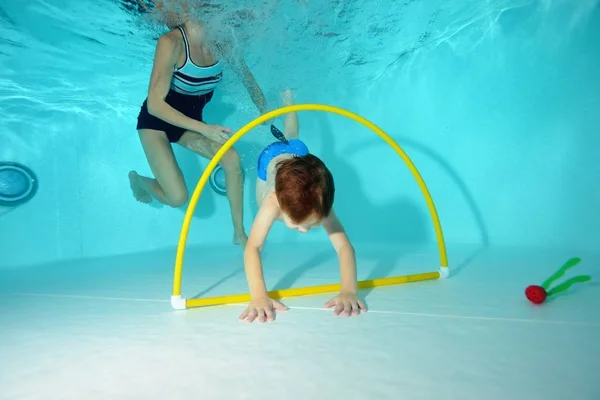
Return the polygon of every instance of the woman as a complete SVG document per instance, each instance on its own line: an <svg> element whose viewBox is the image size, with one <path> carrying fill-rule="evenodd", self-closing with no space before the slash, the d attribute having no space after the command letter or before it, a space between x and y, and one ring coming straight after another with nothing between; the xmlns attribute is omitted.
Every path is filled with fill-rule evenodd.
<svg viewBox="0 0 600 400"><path fill-rule="evenodd" d="M170 144L175 143L210 160L233 131L229 128L203 122L203 108L211 99L215 89L222 79L223 61L227 62L241 79L260 112L264 114L267 110L265 97L241 56L233 55L231 48L223 44L214 44L207 39L205 27L199 20L191 19L180 25L169 23L171 30L159 38L156 48L148 95L142 106L138 117L137 130L154 178L144 177L131 170L129 174L130 185L134 196L139 202L148 203L154 198L166 205L177 207L184 205L188 199L188 191ZM223 157L220 163L225 172L227 196L230 206L234 229L233 244L246 244L247 238L243 224L243 181L239 154L232 148ZM216 55L217 50L222 59Z"/></svg>

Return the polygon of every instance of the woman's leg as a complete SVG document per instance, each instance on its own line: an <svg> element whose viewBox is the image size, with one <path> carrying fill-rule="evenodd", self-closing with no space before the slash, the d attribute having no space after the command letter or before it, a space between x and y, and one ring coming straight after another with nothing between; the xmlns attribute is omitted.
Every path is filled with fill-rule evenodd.
<svg viewBox="0 0 600 400"><path fill-rule="evenodd" d="M188 192L180 169L175 159L171 145L165 133L161 131L146 129L142 129L138 131L140 139L150 167L155 179L142 176L133 171L129 173L130 184L134 197L139 201L146 203L150 203L153 197L162 203L174 207L178 207L183 205L187 202L188 196Z"/></svg>
<svg viewBox="0 0 600 400"><path fill-rule="evenodd" d="M294 139L298 139L299 135L299 128L298 117L296 111L291 113L287 113L285 117L284 136L289 140ZM290 106L294 104L293 93L290 89L286 89L279 94L281 98L284 106Z"/></svg>
<svg viewBox="0 0 600 400"><path fill-rule="evenodd" d="M234 231L233 243L246 245L247 237L243 223L243 179L240 158L236 150L232 148L221 158L220 165L225 170L226 188L227 196L230 206ZM180 145L207 159L211 159L221 147L219 143L212 141L197 133L186 131L177 143Z"/></svg>

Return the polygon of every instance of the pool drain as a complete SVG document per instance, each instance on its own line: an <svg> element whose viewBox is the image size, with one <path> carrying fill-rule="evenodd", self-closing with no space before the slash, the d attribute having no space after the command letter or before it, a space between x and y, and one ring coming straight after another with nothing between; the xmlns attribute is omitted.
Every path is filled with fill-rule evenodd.
<svg viewBox="0 0 600 400"><path fill-rule="evenodd" d="M38 182L36 177L32 170L22 164L11 162L0 162L0 206L12 208L20 206L33 198L37 191L38 187Z"/></svg>
<svg viewBox="0 0 600 400"><path fill-rule="evenodd" d="M221 166L217 166L213 171L210 177L209 181L210 185L215 192L221 195L226 195L226 191L225 172Z"/></svg>

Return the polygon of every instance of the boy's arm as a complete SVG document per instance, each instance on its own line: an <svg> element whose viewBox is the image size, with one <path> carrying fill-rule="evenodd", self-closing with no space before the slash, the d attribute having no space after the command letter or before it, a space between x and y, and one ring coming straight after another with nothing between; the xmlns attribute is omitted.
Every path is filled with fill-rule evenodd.
<svg viewBox="0 0 600 400"><path fill-rule="evenodd" d="M329 217L324 220L323 225L336 252L340 263L341 285L341 293L351 293L356 294L358 290L357 285L357 278L355 252L353 247L349 240L341 223L332 208Z"/></svg>
<svg viewBox="0 0 600 400"><path fill-rule="evenodd" d="M263 246L269 231L279 213L279 209L272 201L271 196L264 201L259 210L253 223L244 252L244 261L247 280L251 297L255 298L267 295L267 291L263 273L260 255Z"/></svg>

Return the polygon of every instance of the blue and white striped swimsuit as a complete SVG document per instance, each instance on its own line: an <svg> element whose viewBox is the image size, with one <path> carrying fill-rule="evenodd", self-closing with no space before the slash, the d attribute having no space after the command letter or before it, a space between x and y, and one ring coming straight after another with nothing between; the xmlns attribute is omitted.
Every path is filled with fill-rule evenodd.
<svg viewBox="0 0 600 400"><path fill-rule="evenodd" d="M183 95L200 96L213 92L222 79L223 68L221 60L210 66L204 67L194 64L190 57L189 44L184 28L180 26L178 28L182 34L185 46L186 56L184 65L180 68L175 67L173 76L170 87L174 91Z"/></svg>
<svg viewBox="0 0 600 400"><path fill-rule="evenodd" d="M186 56L184 65L180 68L175 67L168 94L165 98L165 102L175 109L187 116L203 122L203 109L211 100L215 89L222 79L223 66L221 60L210 66L204 67L194 64L190 56L189 43L183 27L178 27L182 35L185 44ZM136 129L147 129L165 132L170 143L177 142L187 130L179 126L175 126L150 114L147 105L147 98L141 108Z"/></svg>

